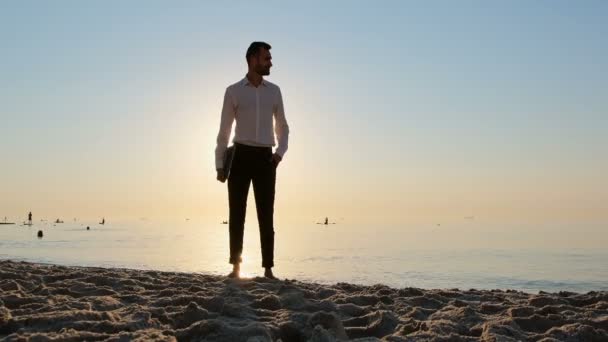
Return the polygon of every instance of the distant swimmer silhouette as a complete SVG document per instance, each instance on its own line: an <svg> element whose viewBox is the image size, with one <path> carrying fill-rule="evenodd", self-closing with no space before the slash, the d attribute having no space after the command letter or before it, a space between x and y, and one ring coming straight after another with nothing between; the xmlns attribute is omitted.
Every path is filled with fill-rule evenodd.
<svg viewBox="0 0 608 342"><path fill-rule="evenodd" d="M249 69L244 78L226 88L225 92L215 153L215 163L218 181L228 183L230 260L234 270L227 276L238 279L242 256L245 216L249 189L253 183L260 235L262 255L262 265L265 269L265 278L276 279L272 271L274 264L274 206L277 168L288 148L289 127L285 117L282 95L279 86L267 81L262 77L269 75L272 65L271 46L263 42L252 42L245 55ZM233 124L236 120L236 125L231 158L225 158ZM224 166L224 160L231 160L229 173ZM275 134L279 144L273 154L272 148L275 144Z"/></svg>
<svg viewBox="0 0 608 342"><path fill-rule="evenodd" d="M102 218L102 221L98 224L104 225L105 223L105 218Z"/></svg>

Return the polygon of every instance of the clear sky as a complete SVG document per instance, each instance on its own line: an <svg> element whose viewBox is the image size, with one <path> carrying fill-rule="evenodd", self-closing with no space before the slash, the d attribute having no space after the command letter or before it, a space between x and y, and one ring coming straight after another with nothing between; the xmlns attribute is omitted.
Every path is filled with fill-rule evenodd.
<svg viewBox="0 0 608 342"><path fill-rule="evenodd" d="M0 153L0 217L22 218L30 209L40 217L207 217L216 220L227 218L227 185L215 181L214 152L224 88L243 77L246 71L245 50L251 41L262 40L271 44L274 66L268 79L281 86L291 132L289 149L277 173L276 221L318 220L326 216L361 222L432 222L472 216L497 222L608 222L608 1L423 1L247 2L175 1L1 1L0 6ZM248 215L255 219L254 201L251 193Z"/></svg>

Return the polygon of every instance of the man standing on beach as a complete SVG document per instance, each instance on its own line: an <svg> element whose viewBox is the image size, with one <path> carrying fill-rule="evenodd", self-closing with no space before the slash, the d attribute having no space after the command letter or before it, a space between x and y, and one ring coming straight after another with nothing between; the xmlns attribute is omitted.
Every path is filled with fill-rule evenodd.
<svg viewBox="0 0 608 342"><path fill-rule="evenodd" d="M244 225L249 187L253 184L260 234L262 257L262 265L265 269L265 277L276 279L272 271L274 264L274 229L273 225L276 171L288 147L289 128L285 116L281 92L278 86L262 78L269 75L272 66L270 50L271 46L264 42L252 42L245 54L249 70L243 79L227 87L225 92L215 155L215 161L218 181L225 182L226 178L223 168L223 157L227 147L233 123L236 119L235 135L233 141L235 148L232 164L228 177L230 256L229 263L233 264L233 270L228 276L232 278L239 278L241 258L243 246ZM272 152L275 141L274 132L279 142L276 151ZM275 122L273 131L273 117Z"/></svg>

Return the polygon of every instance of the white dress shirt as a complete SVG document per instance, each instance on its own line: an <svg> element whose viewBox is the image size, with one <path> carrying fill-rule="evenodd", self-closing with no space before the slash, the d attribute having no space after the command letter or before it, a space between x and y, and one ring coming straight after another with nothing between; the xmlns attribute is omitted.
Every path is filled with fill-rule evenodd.
<svg viewBox="0 0 608 342"><path fill-rule="evenodd" d="M289 127L286 120L281 92L278 86L266 80L262 80L261 84L257 87L253 86L246 77L238 82L227 87L224 98L219 131L217 138L217 145L215 151L215 159L216 169L223 168L223 155L227 147L232 129L232 124L236 120L235 134L232 141L248 145L270 147L275 146L275 132L278 139L278 146L275 152L282 158L288 148ZM273 116L275 121L273 130Z"/></svg>

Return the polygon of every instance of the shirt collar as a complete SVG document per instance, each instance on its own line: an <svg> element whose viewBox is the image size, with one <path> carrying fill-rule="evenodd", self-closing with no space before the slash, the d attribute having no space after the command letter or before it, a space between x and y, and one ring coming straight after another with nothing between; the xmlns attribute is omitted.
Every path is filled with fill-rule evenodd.
<svg viewBox="0 0 608 342"><path fill-rule="evenodd" d="M248 78L245 76L241 82L242 85L244 86L251 85L251 84ZM267 81L264 79L263 78L261 84L265 86L268 86Z"/></svg>

